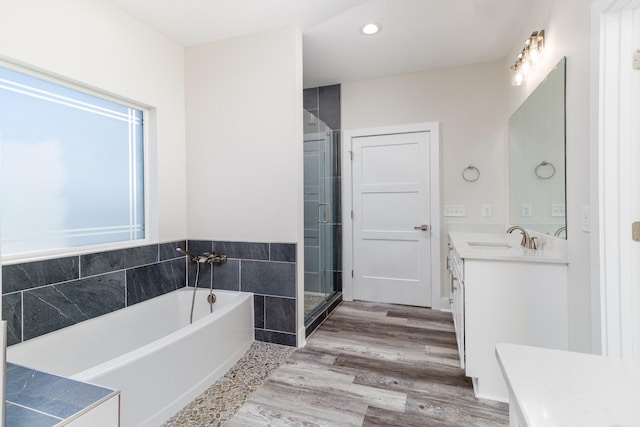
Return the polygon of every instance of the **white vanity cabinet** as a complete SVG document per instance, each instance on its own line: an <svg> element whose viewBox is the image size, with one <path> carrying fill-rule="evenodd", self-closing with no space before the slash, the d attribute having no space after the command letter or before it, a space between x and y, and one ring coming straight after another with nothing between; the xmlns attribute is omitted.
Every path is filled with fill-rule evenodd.
<svg viewBox="0 0 640 427"><path fill-rule="evenodd" d="M521 344L562 350L566 350L568 345L567 302L567 269L566 258L541 251L526 251L500 235L479 235L467 233L450 233L451 260L459 259L462 283L452 294L452 309L459 344L464 350L464 366L466 375L473 379L475 396L508 402L508 392L495 356L496 343ZM501 238L504 244L496 240Z"/></svg>

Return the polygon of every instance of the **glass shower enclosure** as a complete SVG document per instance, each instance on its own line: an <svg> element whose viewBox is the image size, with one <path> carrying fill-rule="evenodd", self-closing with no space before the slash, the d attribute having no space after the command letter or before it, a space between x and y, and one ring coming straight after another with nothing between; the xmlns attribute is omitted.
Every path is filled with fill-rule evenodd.
<svg viewBox="0 0 640 427"><path fill-rule="evenodd" d="M337 267L339 242L336 224L340 206L340 199L338 173L338 151L333 131L323 121L304 109L304 249L305 271L305 291L304 300L305 320L310 318L324 306L336 292L339 274Z"/></svg>

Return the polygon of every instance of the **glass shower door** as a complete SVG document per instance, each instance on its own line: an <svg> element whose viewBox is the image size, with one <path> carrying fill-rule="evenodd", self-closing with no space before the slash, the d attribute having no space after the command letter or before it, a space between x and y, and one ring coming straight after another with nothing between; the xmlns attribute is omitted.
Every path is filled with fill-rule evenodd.
<svg viewBox="0 0 640 427"><path fill-rule="evenodd" d="M304 210L305 224L304 236L305 244L305 316L312 314L314 310L323 304L335 291L335 255L336 241L334 232L335 228L332 216L337 198L334 186L336 170L336 155L332 138L333 132L327 125L308 111L304 111L304 194L305 206Z"/></svg>

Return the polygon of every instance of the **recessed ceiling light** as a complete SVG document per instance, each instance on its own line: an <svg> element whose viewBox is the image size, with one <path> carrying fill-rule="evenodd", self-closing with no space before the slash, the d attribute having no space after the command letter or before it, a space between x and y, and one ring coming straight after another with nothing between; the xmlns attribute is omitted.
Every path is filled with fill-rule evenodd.
<svg viewBox="0 0 640 427"><path fill-rule="evenodd" d="M361 27L360 31L365 35L373 35L381 31L382 27L380 24L376 23L369 23Z"/></svg>

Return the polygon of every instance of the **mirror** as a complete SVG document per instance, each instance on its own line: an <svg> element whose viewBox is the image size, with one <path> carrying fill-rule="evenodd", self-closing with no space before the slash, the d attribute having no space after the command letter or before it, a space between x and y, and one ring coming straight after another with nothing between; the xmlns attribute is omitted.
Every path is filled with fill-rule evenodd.
<svg viewBox="0 0 640 427"><path fill-rule="evenodd" d="M566 58L563 58L512 116L509 120L508 134L509 140L509 220L512 225L519 225L531 230L565 239L567 235L566 225L565 156L565 78Z"/></svg>

